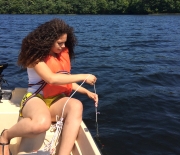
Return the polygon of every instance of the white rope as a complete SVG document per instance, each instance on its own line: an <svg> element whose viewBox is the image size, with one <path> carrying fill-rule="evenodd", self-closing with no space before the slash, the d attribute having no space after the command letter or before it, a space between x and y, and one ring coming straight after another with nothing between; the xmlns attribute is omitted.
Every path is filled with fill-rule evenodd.
<svg viewBox="0 0 180 155"><path fill-rule="evenodd" d="M77 91L84 83L88 78L91 75L89 74L83 82L78 87L69 98L68 98L63 107L62 114L60 119L58 122L58 115L56 118L56 122L57 120L56 124L51 126L51 130L55 131L54 135L53 136L51 141L47 144L45 144L45 146L43 150L45 151L49 151L51 155L55 155L56 151L56 146L58 145L59 141L59 137L60 137L63 125L63 118L64 110L68 102Z"/></svg>
<svg viewBox="0 0 180 155"><path fill-rule="evenodd" d="M82 84L78 86L78 87L68 99L64 105L62 113L61 118L63 117L64 111L66 105L70 99L71 97L72 99L72 97L77 91L84 83L88 78L90 75L90 73L85 80L81 83Z"/></svg>

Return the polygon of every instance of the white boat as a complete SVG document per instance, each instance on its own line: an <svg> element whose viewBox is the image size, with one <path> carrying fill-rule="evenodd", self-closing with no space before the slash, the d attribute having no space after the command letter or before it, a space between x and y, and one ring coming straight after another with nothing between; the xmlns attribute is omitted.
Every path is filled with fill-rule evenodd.
<svg viewBox="0 0 180 155"><path fill-rule="evenodd" d="M4 94L12 94L10 99L0 97L0 133L3 129L7 129L9 128L19 121L19 119L23 119L24 118L19 118L19 105L21 100L23 96L26 92L26 88L16 88L13 90L1 90L1 86L0 88L0 96L2 96L2 92ZM21 137L13 138L10 143L10 150L12 154L13 155L49 155L49 152L45 151L43 151L44 146L51 140L54 133L50 131L50 128L49 130L36 136L36 137L31 138L27 138ZM101 155L101 154L87 127L86 126L82 120L80 127L77 138L74 145L70 155Z"/></svg>

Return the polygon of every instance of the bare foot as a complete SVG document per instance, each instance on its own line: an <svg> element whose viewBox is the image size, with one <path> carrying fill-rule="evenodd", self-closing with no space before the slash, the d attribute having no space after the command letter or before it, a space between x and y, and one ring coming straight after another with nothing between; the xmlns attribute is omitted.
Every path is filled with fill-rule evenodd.
<svg viewBox="0 0 180 155"><path fill-rule="evenodd" d="M7 133L6 129L2 131L0 138L0 155L10 155L9 148L9 142L7 138L5 137L7 137Z"/></svg>

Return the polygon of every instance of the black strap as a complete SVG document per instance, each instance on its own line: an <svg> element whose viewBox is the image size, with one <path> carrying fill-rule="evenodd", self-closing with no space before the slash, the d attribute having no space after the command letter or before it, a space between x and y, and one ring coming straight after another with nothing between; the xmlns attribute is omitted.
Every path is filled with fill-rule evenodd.
<svg viewBox="0 0 180 155"><path fill-rule="evenodd" d="M42 85L45 81L42 80L34 84L28 84L29 87L36 85Z"/></svg>

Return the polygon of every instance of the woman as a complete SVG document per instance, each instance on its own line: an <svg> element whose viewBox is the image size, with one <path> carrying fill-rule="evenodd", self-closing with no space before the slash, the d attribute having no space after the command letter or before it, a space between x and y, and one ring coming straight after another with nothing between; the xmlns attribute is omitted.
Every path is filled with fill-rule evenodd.
<svg viewBox="0 0 180 155"><path fill-rule="evenodd" d="M70 74L70 68L71 70L70 62L74 57L74 48L76 44L76 38L73 31L73 28L71 27L63 21L58 19L54 19L41 25L29 34L23 39L20 53L18 59L18 64L22 67L27 69L29 81L28 93L24 97L21 103L20 116L24 117L20 121L9 129L5 129L1 134L0 141L0 155L9 155L9 143L12 138L17 137L30 137L39 134L48 130L52 122L56 121L56 115L61 116L63 107L69 96L72 90L76 90L78 86L77 82L81 82L85 80L86 83L93 85L97 79L93 74ZM75 98L71 98L66 105L63 117L64 119L64 123L61 142L60 141L59 155L69 155L74 144L82 118L83 107L81 102ZM97 106L98 100L98 95L82 87L79 87L78 92L85 94L95 101L95 106Z"/></svg>

